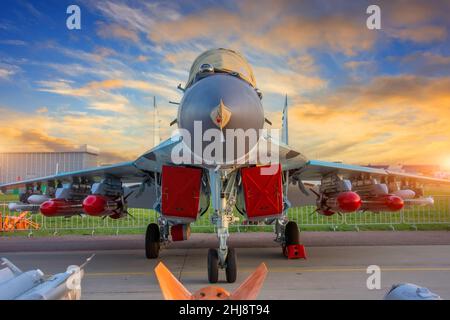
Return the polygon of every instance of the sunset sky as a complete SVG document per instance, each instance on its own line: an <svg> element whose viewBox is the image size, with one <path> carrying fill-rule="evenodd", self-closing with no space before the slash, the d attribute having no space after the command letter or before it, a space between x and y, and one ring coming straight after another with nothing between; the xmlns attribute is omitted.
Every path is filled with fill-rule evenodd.
<svg viewBox="0 0 450 320"><path fill-rule="evenodd" d="M197 55L208 49L222 47L237 50L244 54L254 68L257 85L264 94L263 102L267 115L276 128L280 126L284 95L288 93L290 108L290 143L310 158L361 164L399 163L418 164L439 164L450 167L450 0L369 1L354 0L268 1L263 0L245 1L186 0L174 1L74 1L56 0L44 1L2 0L0 13L0 151L31 150L57 150L64 146L89 144L102 150L102 163L131 160L153 146L153 95L157 97L163 138L170 136L169 123L176 117L177 106L169 104L168 100L179 101L182 97L176 86L187 81L189 67ZM366 9L371 3L381 6L382 30L368 30L366 26ZM82 15L81 30L67 30L66 25L66 8L71 4L80 5Z"/></svg>

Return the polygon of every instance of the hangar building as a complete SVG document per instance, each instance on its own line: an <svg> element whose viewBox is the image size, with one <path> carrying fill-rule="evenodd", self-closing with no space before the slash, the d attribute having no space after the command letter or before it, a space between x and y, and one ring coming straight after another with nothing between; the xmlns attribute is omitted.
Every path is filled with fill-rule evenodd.
<svg viewBox="0 0 450 320"><path fill-rule="evenodd" d="M99 150L93 147L86 145L80 147L68 150L63 150L52 152L0 152L0 184L52 175L58 173L74 171L97 166Z"/></svg>

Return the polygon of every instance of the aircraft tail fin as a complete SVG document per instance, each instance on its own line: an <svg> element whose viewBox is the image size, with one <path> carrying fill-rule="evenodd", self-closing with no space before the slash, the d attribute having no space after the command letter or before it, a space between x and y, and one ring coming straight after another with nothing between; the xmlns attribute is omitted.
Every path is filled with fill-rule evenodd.
<svg viewBox="0 0 450 320"><path fill-rule="evenodd" d="M257 269L231 294L230 299L233 300L255 300L257 297L261 289L267 275L268 271L266 265L262 262Z"/></svg>
<svg viewBox="0 0 450 320"><path fill-rule="evenodd" d="M165 300L192 300L192 295L178 280L161 261L155 269L155 273Z"/></svg>
<svg viewBox="0 0 450 320"><path fill-rule="evenodd" d="M282 125L281 142L285 144L288 144L288 98L286 93L285 100L285 104L283 109L282 118Z"/></svg>

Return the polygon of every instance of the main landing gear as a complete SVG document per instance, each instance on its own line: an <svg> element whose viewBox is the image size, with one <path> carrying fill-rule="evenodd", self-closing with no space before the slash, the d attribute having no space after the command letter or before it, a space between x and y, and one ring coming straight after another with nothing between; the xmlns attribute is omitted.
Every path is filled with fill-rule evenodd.
<svg viewBox="0 0 450 320"><path fill-rule="evenodd" d="M282 251L283 255L289 259L297 259L301 258L306 259L306 252L304 246L300 244L300 232L296 222L292 221L287 221L281 218L277 223L277 241L281 242Z"/></svg>
<svg viewBox="0 0 450 320"><path fill-rule="evenodd" d="M149 259L153 259L158 258L160 249L160 238L161 240L160 233L160 229L157 223L152 223L150 224L149 224L146 231L145 240L145 248L146 258Z"/></svg>

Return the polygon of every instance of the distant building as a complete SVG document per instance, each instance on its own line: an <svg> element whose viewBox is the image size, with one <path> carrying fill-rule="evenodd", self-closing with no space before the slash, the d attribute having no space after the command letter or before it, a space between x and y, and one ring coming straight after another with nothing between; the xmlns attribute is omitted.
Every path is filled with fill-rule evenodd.
<svg viewBox="0 0 450 320"><path fill-rule="evenodd" d="M58 173L74 171L97 166L99 150L93 147L84 144L83 146L69 150L63 150L52 152L6 152L0 153L0 184L48 176Z"/></svg>

